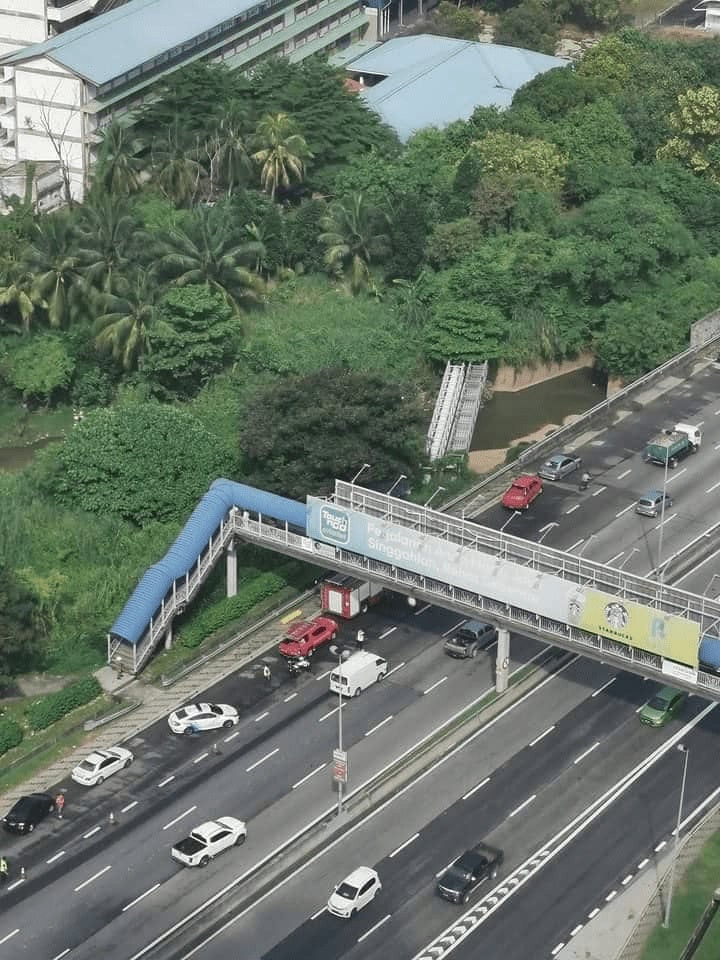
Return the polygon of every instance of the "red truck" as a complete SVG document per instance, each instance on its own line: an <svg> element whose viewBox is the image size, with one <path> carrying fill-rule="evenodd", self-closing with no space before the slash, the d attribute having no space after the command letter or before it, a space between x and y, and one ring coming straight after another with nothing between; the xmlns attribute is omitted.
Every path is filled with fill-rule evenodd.
<svg viewBox="0 0 720 960"><path fill-rule="evenodd" d="M320 595L322 609L346 619L351 619L359 614L367 612L368 606L379 601L383 593L383 587L378 584L357 579L346 575L338 574L325 579L320 586Z"/></svg>
<svg viewBox="0 0 720 960"><path fill-rule="evenodd" d="M279 646L279 653L286 658L311 657L315 649L336 638L338 629L338 625L336 621L328 617L321 616L309 621L301 621L290 627Z"/></svg>

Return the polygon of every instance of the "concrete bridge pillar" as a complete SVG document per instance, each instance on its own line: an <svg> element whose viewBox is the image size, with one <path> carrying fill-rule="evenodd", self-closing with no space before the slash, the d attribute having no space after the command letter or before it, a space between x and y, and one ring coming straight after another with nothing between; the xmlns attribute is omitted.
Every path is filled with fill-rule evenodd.
<svg viewBox="0 0 720 960"><path fill-rule="evenodd" d="M498 633L496 668L496 693L501 694L507 690L509 679L510 653L510 631L504 628L499 628Z"/></svg>
<svg viewBox="0 0 720 960"><path fill-rule="evenodd" d="M165 633L164 646L165 650L169 650L172 648L173 640L173 625L172 620L168 626Z"/></svg>
<svg viewBox="0 0 720 960"><path fill-rule="evenodd" d="M226 597L232 597L237 595L237 562L236 543L232 539L226 550Z"/></svg>

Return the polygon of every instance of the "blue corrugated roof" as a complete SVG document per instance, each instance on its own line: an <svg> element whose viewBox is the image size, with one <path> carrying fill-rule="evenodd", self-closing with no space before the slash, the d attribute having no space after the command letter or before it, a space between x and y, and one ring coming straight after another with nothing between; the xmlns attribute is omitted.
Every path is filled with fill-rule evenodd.
<svg viewBox="0 0 720 960"><path fill-rule="evenodd" d="M348 63L346 68L355 74L385 77L381 81L364 89L362 96L403 141L419 130L429 126L443 127L455 120L468 119L477 106L508 107L516 90L539 74L550 69L567 66L567 60L518 48L428 35L393 38Z"/></svg>
<svg viewBox="0 0 720 960"><path fill-rule="evenodd" d="M150 620L155 614L175 581L183 577L190 570L229 510L234 507L287 523L304 530L306 526L306 506L301 503L245 485L224 479L215 480L193 511L180 534L162 559L146 571L111 628L110 634L136 645L147 629Z"/></svg>
<svg viewBox="0 0 720 960"><path fill-rule="evenodd" d="M26 47L0 59L0 63L15 63L46 56L93 83L100 86L218 26L262 4L261 0L130 0L126 4L101 15L43 42Z"/></svg>

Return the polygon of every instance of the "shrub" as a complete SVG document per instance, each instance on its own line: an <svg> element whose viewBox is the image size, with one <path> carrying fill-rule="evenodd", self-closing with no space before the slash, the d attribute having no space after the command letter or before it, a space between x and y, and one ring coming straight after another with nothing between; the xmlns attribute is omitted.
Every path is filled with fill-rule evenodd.
<svg viewBox="0 0 720 960"><path fill-rule="evenodd" d="M206 637L247 613L257 604L276 593L287 584L282 576L272 573L264 573L252 581L241 586L236 596L228 597L208 607L194 618L192 622L178 632L178 643L188 648L194 648L200 645Z"/></svg>
<svg viewBox="0 0 720 960"><path fill-rule="evenodd" d="M0 718L0 756L20 744L23 739L23 731L20 725L16 722L10 719L4 718Z"/></svg>
<svg viewBox="0 0 720 960"><path fill-rule="evenodd" d="M27 707L25 713L29 724L33 731L38 731L46 728L60 719L73 710L90 702L101 694L102 688L94 676L89 676L73 683L58 692L50 694L31 704Z"/></svg>

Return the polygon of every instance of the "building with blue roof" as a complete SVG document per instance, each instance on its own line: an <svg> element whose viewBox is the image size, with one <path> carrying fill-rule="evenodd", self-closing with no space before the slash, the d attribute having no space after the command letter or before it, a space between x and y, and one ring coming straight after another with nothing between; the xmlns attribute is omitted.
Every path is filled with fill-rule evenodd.
<svg viewBox="0 0 720 960"><path fill-rule="evenodd" d="M124 4L60 34L0 56L4 76L0 86L0 147L5 163L23 161L56 162L66 175L68 192L76 199L82 198L99 139L98 132L117 114L129 111L146 97L149 87L166 75L198 59L222 60L232 68L248 70L267 56L283 55L297 61L317 52L350 44L368 24L361 0L129 0Z"/></svg>
<svg viewBox="0 0 720 960"><path fill-rule="evenodd" d="M510 105L515 91L542 72L569 65L565 59L512 47L422 34L390 39L343 63L351 76L362 84L362 97L404 141L419 130L430 126L442 128L454 121L468 119L478 106L505 107Z"/></svg>

